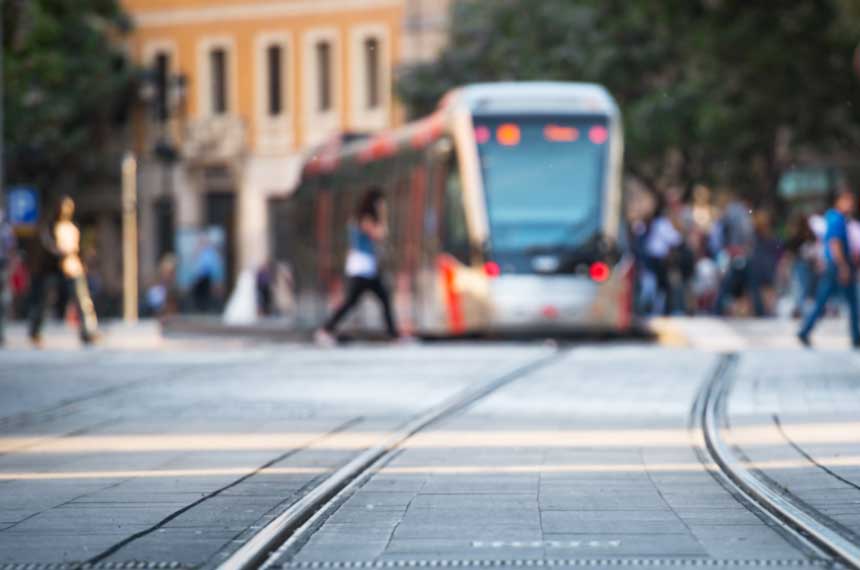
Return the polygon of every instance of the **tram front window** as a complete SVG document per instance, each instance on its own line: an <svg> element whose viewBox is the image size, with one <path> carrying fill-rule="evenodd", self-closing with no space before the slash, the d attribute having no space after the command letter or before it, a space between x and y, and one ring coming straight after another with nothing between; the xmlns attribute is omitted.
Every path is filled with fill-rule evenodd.
<svg viewBox="0 0 860 570"><path fill-rule="evenodd" d="M475 133L481 161L491 232L492 249L495 257L514 256L549 251L565 252L578 249L595 237L600 228L602 192L609 137L606 119L597 117L482 117L475 117Z"/></svg>

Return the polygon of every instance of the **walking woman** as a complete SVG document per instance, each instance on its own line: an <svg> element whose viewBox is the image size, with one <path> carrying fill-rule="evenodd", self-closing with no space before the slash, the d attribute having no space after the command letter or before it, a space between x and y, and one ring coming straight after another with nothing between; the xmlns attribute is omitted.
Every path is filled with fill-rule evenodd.
<svg viewBox="0 0 860 570"><path fill-rule="evenodd" d="M30 316L30 337L34 345L42 346L41 331L43 324L48 285L52 282L57 286L58 293L65 289L75 301L79 312L81 341L85 344L91 344L97 337L98 323L86 278L85 268L80 258L80 232L73 220L75 209L74 201L66 195L60 202L56 216L49 228L44 228L40 238L40 253L37 265L34 270Z"/></svg>
<svg viewBox="0 0 860 570"><path fill-rule="evenodd" d="M348 226L349 250L346 261L345 273L348 280L347 295L340 307L333 313L322 329L318 330L315 336L317 343L324 346L331 346L335 344L335 331L339 323L357 304L366 291L372 292L378 299L382 307L388 334L393 340L399 336L394 320L388 291L381 277L377 247L387 237L387 209L383 194L378 188L369 188L359 202L354 221Z"/></svg>

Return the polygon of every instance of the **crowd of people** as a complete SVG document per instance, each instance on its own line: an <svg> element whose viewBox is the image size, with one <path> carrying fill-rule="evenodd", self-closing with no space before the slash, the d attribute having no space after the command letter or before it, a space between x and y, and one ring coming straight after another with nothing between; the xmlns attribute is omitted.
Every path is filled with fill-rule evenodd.
<svg viewBox="0 0 860 570"><path fill-rule="evenodd" d="M636 311L641 315L791 316L803 320L798 335L801 342L809 345L812 328L823 315L843 310L832 298L839 295L847 301L853 344L860 345L857 269L860 265L860 223L856 217L856 197L847 187L837 191L831 208L814 214L791 214L787 223L777 224L771 209L752 206L746 198L729 190L714 194L706 186L697 186L686 201L682 192L673 189L664 193L640 192L630 199L628 211L629 246L636 262ZM60 201L55 215L39 229L36 252L29 261L28 300L29 336L39 345L48 297L71 300L78 312L81 338L86 344L96 338L98 328L85 265L80 256L80 233L74 222L74 202L67 197ZM350 230L350 252L346 269L350 284L348 297L317 335L320 342L331 343L337 324L367 290L380 299L390 337L398 337L387 294L377 271L375 242L385 238L384 202L376 192L367 194ZM293 311L292 276L287 266L270 261L259 268L254 278L259 314L264 316ZM190 297L197 312L211 310L214 285L223 281L223 264L211 243L201 240L196 252ZM180 311L181 297L176 281L176 258L171 255L162 260L157 281L146 290L143 302L151 315L162 317ZM0 275L0 301L19 285L11 269L14 237L0 216ZM3 316L0 311L0 343Z"/></svg>
<svg viewBox="0 0 860 570"><path fill-rule="evenodd" d="M628 216L630 241L637 268L636 310L641 315L706 314L762 317L780 315L801 318L813 312L817 293L829 286L828 274L834 266L840 274L839 283L857 287L856 268L860 259L860 223L855 218L854 194L847 188L839 190L832 209L825 212L791 215L788 224L776 224L771 209L755 207L743 196L728 190L714 194L706 186L696 186L690 200L682 200L682 192L672 189L665 193L643 192L631 204ZM831 240L840 218L844 221L845 244L844 259L835 262ZM838 305L828 303L821 311L838 311Z"/></svg>

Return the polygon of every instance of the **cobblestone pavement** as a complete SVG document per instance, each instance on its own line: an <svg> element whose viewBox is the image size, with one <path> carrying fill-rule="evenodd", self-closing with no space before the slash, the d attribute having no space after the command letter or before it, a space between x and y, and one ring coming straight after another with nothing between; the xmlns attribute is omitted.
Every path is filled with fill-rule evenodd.
<svg viewBox="0 0 860 570"><path fill-rule="evenodd" d="M0 533L0 562L129 561L180 562L187 565L214 564L334 469L415 414L471 384L504 373L547 352L543 347L490 347L352 348L333 352L297 347L244 348L210 343L210 348L135 352L109 350L0 352Z"/></svg>
<svg viewBox="0 0 860 570"><path fill-rule="evenodd" d="M515 380L479 402L410 438L385 465L347 497L279 563L296 568L595 566L745 567L821 565L811 554L759 518L715 478L696 453L699 436L689 428L691 408L703 384L714 372L724 338L732 337L738 361L728 408L731 427L724 435L763 472L849 531L858 532L860 356L844 350L806 351L778 347L788 328L784 322L679 323L687 335L683 349L622 342L567 347L560 358ZM199 340L165 341L156 337L141 350L129 350L139 332L127 331L103 347L79 352L60 340L47 351L13 350L0 353L0 564L84 561L170 563L211 569L324 478L397 427L451 395L545 357L554 349L541 343L444 343L401 347L357 345L329 352L299 345L268 345Z"/></svg>
<svg viewBox="0 0 860 570"><path fill-rule="evenodd" d="M401 453L339 507L299 550L286 554L282 561L292 567L345 567L391 563L418 565L433 560L459 565L479 564L500 567L527 559L535 563L628 565L662 563L693 567L704 564L757 563L803 564L807 557L726 491L699 462L688 427L688 414L700 384L717 360L707 353L639 347L595 347L575 350L562 360L504 388L465 413L409 440Z"/></svg>
<svg viewBox="0 0 860 570"><path fill-rule="evenodd" d="M740 360L728 406L731 429L726 431L726 436L750 462L752 467L784 489L832 527L836 527L860 544L860 356L848 352L796 351L754 351L745 353Z"/></svg>

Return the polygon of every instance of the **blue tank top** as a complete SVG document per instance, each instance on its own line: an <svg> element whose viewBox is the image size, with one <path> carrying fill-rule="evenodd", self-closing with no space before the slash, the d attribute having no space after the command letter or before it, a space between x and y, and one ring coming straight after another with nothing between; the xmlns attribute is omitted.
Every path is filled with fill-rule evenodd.
<svg viewBox="0 0 860 570"><path fill-rule="evenodd" d="M376 276L378 271L378 263L375 243L370 236L360 229L357 224L350 224L348 231L349 243L349 250L346 262L346 274L351 277L366 277L368 278Z"/></svg>

